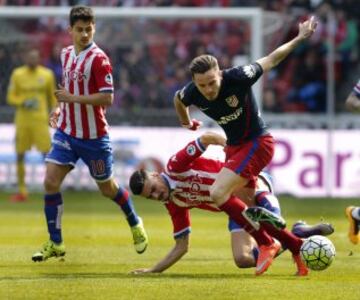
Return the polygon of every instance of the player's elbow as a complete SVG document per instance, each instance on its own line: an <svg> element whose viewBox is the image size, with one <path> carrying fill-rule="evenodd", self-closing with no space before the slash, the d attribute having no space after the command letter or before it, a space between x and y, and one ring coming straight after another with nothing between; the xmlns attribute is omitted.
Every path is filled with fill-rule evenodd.
<svg viewBox="0 0 360 300"><path fill-rule="evenodd" d="M113 104L114 96L113 98L113 93L104 93L103 98L104 106L110 106Z"/></svg>

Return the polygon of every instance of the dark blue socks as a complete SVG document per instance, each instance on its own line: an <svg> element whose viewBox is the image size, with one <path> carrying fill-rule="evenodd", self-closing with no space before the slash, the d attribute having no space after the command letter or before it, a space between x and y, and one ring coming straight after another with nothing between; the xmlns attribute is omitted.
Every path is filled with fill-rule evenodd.
<svg viewBox="0 0 360 300"><path fill-rule="evenodd" d="M45 204L44 210L45 212L49 235L50 233L50 239L54 242L58 244L62 242L61 225L61 220L63 212L63 203L61 193L57 193L55 194L47 194L44 196Z"/></svg>

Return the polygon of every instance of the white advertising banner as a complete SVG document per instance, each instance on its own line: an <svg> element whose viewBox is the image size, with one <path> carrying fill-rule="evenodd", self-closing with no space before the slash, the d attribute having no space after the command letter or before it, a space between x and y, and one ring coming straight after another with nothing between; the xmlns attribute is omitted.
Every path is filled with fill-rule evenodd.
<svg viewBox="0 0 360 300"><path fill-rule="evenodd" d="M319 196L354 197L360 195L360 131L346 131L338 130L330 133L324 130L272 130L276 142L275 157L267 170L273 175L276 193L286 193L302 197ZM169 157L208 129L195 132L180 128L130 127L117 127L113 126L110 131L115 161L114 175L121 185L127 185L128 178L135 169L139 167L158 169L165 164ZM16 184L14 142L14 125L0 125L0 186L6 188L14 188ZM41 156L33 149L27 156L27 183L33 188L40 189L43 180L44 168ZM95 189L95 184L88 174L86 166L80 162L78 167L71 172L64 184L76 189ZM210 147L204 155L218 159L224 159L224 154L221 147ZM217 128L217 132L222 133Z"/></svg>

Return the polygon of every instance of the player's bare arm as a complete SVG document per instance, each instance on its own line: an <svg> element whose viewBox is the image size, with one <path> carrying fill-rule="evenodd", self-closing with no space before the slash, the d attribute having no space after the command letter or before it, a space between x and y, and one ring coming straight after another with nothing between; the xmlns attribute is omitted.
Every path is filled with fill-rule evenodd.
<svg viewBox="0 0 360 300"><path fill-rule="evenodd" d="M59 87L55 92L55 97L57 98L58 102L69 103L73 103L86 104L95 105L108 106L112 105L113 101L113 93L96 93L89 95L74 95L67 91L63 86L59 85Z"/></svg>
<svg viewBox="0 0 360 300"><path fill-rule="evenodd" d="M202 144L202 145L206 147L210 145L219 145L225 147L226 145L226 138L219 134L212 132L207 132L200 136L200 141Z"/></svg>
<svg viewBox="0 0 360 300"><path fill-rule="evenodd" d="M178 93L178 91L175 95L174 100L175 109L176 111L182 127L192 130L197 130L202 124L202 122L198 121L199 120L193 119L191 120L188 107L185 106L179 98Z"/></svg>
<svg viewBox="0 0 360 300"><path fill-rule="evenodd" d="M261 65L261 66L264 71L265 72L271 69L279 64L283 60L301 43L307 39L309 39L315 31L317 26L317 22L315 21L314 17L312 17L306 21L299 24L299 30L298 34L295 38L279 47L267 56L264 57L256 61Z"/></svg>
<svg viewBox="0 0 360 300"><path fill-rule="evenodd" d="M360 112L360 99L353 93L355 92L351 92L347 98L345 103L346 107L349 111L358 112Z"/></svg>
<svg viewBox="0 0 360 300"><path fill-rule="evenodd" d="M131 272L132 274L155 273L160 273L164 271L173 265L178 261L188 252L189 244L189 234L187 234L176 239L176 244L168 254L154 266L150 268L143 268L134 270Z"/></svg>
<svg viewBox="0 0 360 300"><path fill-rule="evenodd" d="M190 124L191 122L189 111L188 107L187 107L183 104L179 98L178 93L176 93L174 99L174 103L176 111L177 114L181 124Z"/></svg>

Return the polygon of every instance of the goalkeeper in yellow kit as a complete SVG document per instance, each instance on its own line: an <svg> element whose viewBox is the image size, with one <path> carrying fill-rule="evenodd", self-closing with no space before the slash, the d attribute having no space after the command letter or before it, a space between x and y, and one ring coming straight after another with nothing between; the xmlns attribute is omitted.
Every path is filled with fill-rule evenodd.
<svg viewBox="0 0 360 300"><path fill-rule="evenodd" d="M25 165L24 160L25 152L29 150L34 146L44 155L50 150L51 144L48 122L49 111L56 106L56 99L54 94L55 88L55 77L51 70L40 65L40 51L34 48L29 51L25 54L25 64L13 70L8 89L7 100L8 104L16 107L15 121L16 129L17 178L18 182L18 193L12 195L11 200L15 202L26 201L28 194L25 182Z"/></svg>

